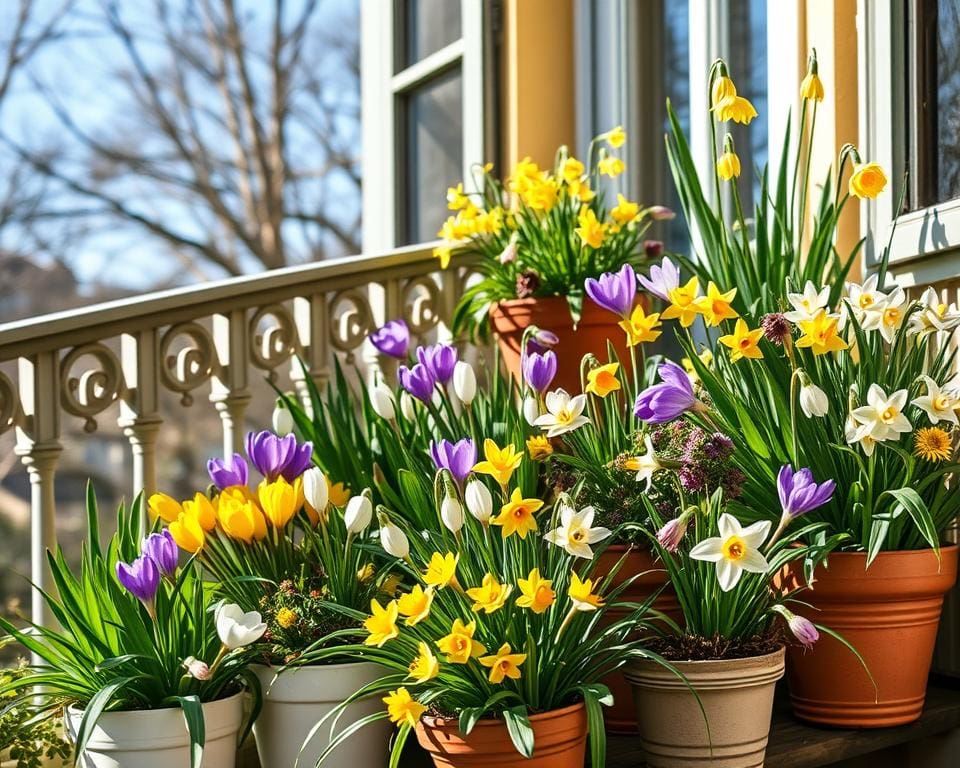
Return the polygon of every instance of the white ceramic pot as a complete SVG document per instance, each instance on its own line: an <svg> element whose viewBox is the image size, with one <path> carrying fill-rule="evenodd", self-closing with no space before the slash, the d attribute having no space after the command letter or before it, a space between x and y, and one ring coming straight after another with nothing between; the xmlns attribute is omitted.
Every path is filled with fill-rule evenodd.
<svg viewBox="0 0 960 768"><path fill-rule="evenodd" d="M312 768L331 739L331 727L336 719L334 735L365 716L384 709L380 696L353 703L338 718L332 717L311 736L311 731L318 722L352 694L383 676L386 670L370 661L330 665L294 667L277 673L277 668L257 665L251 667L259 678L264 695L262 711L253 728L262 768L294 768L295 763L303 768ZM324 768L384 768L388 765L391 725L385 720L365 726L334 750L324 764Z"/></svg>
<svg viewBox="0 0 960 768"><path fill-rule="evenodd" d="M83 753L76 763L83 768L190 768L190 739L181 708L177 708L102 713ZM203 768L235 768L238 733L242 724L244 694L239 693L228 698L204 704L205 742L201 764ZM84 710L71 705L67 710L66 723L69 738L75 742Z"/></svg>

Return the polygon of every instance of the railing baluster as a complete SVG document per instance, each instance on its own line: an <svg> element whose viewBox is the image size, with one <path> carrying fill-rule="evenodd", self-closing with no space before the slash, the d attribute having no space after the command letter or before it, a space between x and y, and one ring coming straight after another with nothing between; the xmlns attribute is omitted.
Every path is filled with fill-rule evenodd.
<svg viewBox="0 0 960 768"><path fill-rule="evenodd" d="M212 391L210 397L220 415L222 423L224 456L229 457L235 452L243 452L244 415L252 395L248 389L249 333L245 310L231 310L227 315L219 314L213 316L213 340L219 360L219 368L212 381Z"/></svg>
<svg viewBox="0 0 960 768"><path fill-rule="evenodd" d="M308 297L299 297L294 299L294 317L302 351L301 357L307 368L306 375L310 376L321 392L325 390L330 378L330 308L326 293L316 293ZM307 411L312 417L312 405L304 373L299 360L295 357L291 362L290 377L296 392Z"/></svg>

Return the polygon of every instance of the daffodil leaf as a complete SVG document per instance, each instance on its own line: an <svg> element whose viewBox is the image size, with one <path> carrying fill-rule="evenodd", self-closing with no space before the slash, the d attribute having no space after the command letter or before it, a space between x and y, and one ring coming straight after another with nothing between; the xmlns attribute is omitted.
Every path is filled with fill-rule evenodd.
<svg viewBox="0 0 960 768"><path fill-rule="evenodd" d="M534 750L534 733L526 712L525 706L517 706L506 710L503 713L505 723L512 742L517 750L526 758L531 758Z"/></svg>

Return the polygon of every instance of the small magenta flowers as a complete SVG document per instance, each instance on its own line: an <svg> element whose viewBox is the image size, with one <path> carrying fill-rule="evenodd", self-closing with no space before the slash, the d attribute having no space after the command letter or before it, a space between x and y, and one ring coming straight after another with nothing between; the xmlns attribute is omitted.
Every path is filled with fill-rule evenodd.
<svg viewBox="0 0 960 768"><path fill-rule="evenodd" d="M586 293L599 306L625 319L630 315L635 300L637 289L637 280L635 271L630 264L625 264L617 273L603 273L599 279L587 278L584 285Z"/></svg>
<svg viewBox="0 0 960 768"><path fill-rule="evenodd" d="M160 583L160 569L152 557L143 554L130 564L116 562L116 576L121 585L138 599L146 606L149 613L153 616L153 602Z"/></svg>
<svg viewBox="0 0 960 768"><path fill-rule="evenodd" d="M531 352L525 355L522 362L523 377L525 382L538 394L544 393L548 388L556 375L558 365L556 353L551 350L543 352Z"/></svg>
<svg viewBox="0 0 960 768"><path fill-rule="evenodd" d="M437 469L447 469L459 485L461 485L476 463L477 453L475 444L471 438L464 438L454 443L445 439L431 442L430 450L431 456Z"/></svg>
<svg viewBox="0 0 960 768"><path fill-rule="evenodd" d="M367 337L375 348L383 354L402 360L407 358L410 342L410 333L406 322L402 320L392 320Z"/></svg>
<svg viewBox="0 0 960 768"><path fill-rule="evenodd" d="M211 458L207 464L208 473L213 483L218 489L223 490L232 486L246 486L248 481L248 465L245 459L238 453L234 453L231 459Z"/></svg>
<svg viewBox="0 0 960 768"><path fill-rule="evenodd" d="M645 422L654 424L671 421L691 409L698 410L704 407L696 397L690 379L682 367L671 361L666 361L659 366L658 371L662 381L643 390L637 397L634 408L635 415Z"/></svg>
<svg viewBox="0 0 960 768"><path fill-rule="evenodd" d="M418 363L411 368L400 366L398 370L398 376L400 383L404 390L424 403L429 403L432 399L437 381L431 369L422 363Z"/></svg>

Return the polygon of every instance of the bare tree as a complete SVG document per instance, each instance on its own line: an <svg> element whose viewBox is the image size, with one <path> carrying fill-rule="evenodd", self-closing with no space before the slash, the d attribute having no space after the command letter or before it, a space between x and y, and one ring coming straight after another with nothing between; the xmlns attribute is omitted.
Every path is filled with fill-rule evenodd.
<svg viewBox="0 0 960 768"><path fill-rule="evenodd" d="M53 186L42 214L49 219L85 217L133 228L204 276L216 271L232 275L359 251L359 108L357 24L335 18L322 0L264 0L247 7L237 0L154 0L133 4L102 0L73 16L80 30L116 62L107 73L114 99L113 113L93 122L60 83L31 70L31 82L59 124L59 140L69 140L68 152L55 151L0 131L0 139Z"/></svg>

